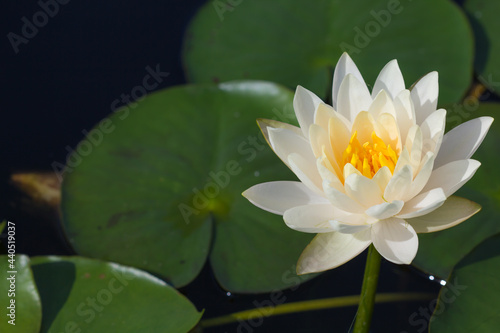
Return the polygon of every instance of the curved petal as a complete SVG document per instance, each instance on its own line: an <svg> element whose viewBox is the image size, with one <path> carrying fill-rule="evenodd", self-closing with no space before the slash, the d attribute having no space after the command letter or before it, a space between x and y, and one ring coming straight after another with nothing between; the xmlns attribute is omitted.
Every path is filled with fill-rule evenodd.
<svg viewBox="0 0 500 333"><path fill-rule="evenodd" d="M445 202L446 198L445 194L441 188L438 188L422 193L405 203L404 207L401 211L397 216L399 218L412 218L424 215L429 213L435 210L441 206Z"/></svg>
<svg viewBox="0 0 500 333"><path fill-rule="evenodd" d="M311 205L297 206L286 211L283 216L286 225L290 228L299 231L309 233L317 233L330 232L334 231L329 221L332 220L335 212L333 206L329 203L327 204Z"/></svg>
<svg viewBox="0 0 500 333"><path fill-rule="evenodd" d="M360 143L368 142L372 140L371 134L375 129L375 120L371 114L367 111L360 111L354 119L352 127L352 133L357 132L357 138ZM342 148L345 149L347 145Z"/></svg>
<svg viewBox="0 0 500 333"><path fill-rule="evenodd" d="M251 203L260 208L275 214L283 215L284 212L294 207L310 204L329 204L329 201L325 198L316 194L301 182L289 181L274 181L276 182L271 182L254 185L242 193L243 196L248 199Z"/></svg>
<svg viewBox="0 0 500 333"><path fill-rule="evenodd" d="M281 160L290 167L288 161L288 156L293 153L297 153L307 160L311 160L315 161L316 159L314 155L310 144L308 140L303 137L298 135L292 131L287 129L281 128L268 128L269 139L271 147Z"/></svg>
<svg viewBox="0 0 500 333"><path fill-rule="evenodd" d="M423 77L415 83L411 90L411 97L415 108L416 120L416 124L421 124L430 114L436 110L439 92L438 77L438 73L435 71L429 73Z"/></svg>
<svg viewBox="0 0 500 333"><path fill-rule="evenodd" d="M344 52L337 63L334 71L332 89L332 105L335 110L337 110L338 96L340 87L342 82L347 74L351 74L355 76L360 82L366 85L364 80L360 72L355 64L348 54Z"/></svg>
<svg viewBox="0 0 500 333"><path fill-rule="evenodd" d="M402 169L395 173L389 182L385 190L384 195L384 199L389 202L403 198L405 194L409 189L411 185L412 177L412 171L410 166L406 164Z"/></svg>
<svg viewBox="0 0 500 333"><path fill-rule="evenodd" d="M403 76L396 60L395 59L387 63L381 71L378 76L375 82L372 93L372 97L375 97L381 90L385 90L391 97L393 99L403 90L405 89L405 85L404 81Z"/></svg>
<svg viewBox="0 0 500 333"><path fill-rule="evenodd" d="M396 119L396 113L394 104L390 96L385 90L381 90L377 95L373 95L374 99L369 108L368 111L376 119L381 113L387 113L391 115Z"/></svg>
<svg viewBox="0 0 500 333"><path fill-rule="evenodd" d="M396 119L398 120L398 124L402 140L405 140L410 127L416 124L415 115L415 111L412 99L409 90L402 90L399 94L394 100L394 104L396 115Z"/></svg>
<svg viewBox="0 0 500 333"><path fill-rule="evenodd" d="M469 159L474 153L480 145L485 137L494 119L490 117L480 117L466 122L454 128L444 135L441 147L442 147L435 161L435 167L437 168L448 163L458 160Z"/></svg>
<svg viewBox="0 0 500 333"><path fill-rule="evenodd" d="M422 148L422 154L425 154L429 151L434 152L435 154L439 151L442 141L444 133L446 121L446 110L442 109L439 109L428 116L423 122L420 127L422 132L423 143Z"/></svg>
<svg viewBox="0 0 500 333"><path fill-rule="evenodd" d="M369 108L372 101L369 91L364 82L359 81L354 75L348 74L341 83L337 98L337 106L336 111L352 122L360 111L368 111Z"/></svg>
<svg viewBox="0 0 500 333"><path fill-rule="evenodd" d="M405 220L411 224L417 233L428 233L443 230L454 226L466 220L481 210L481 206L480 205L467 199L454 196L450 196L442 206L430 213L422 216Z"/></svg>
<svg viewBox="0 0 500 333"><path fill-rule="evenodd" d="M303 232L312 233L319 233L335 231L334 227L338 222L344 225L357 226L366 226L367 217L362 214L352 214L339 209L328 203L326 204L313 204L294 207L286 211L283 216L285 223L292 229Z"/></svg>
<svg viewBox="0 0 500 333"><path fill-rule="evenodd" d="M336 112L334 117L330 118L328 124L328 133L329 131L331 145L336 159L337 161L341 161L343 152L348 145L351 137L351 123L346 124L346 121L343 120L344 117L337 112Z"/></svg>
<svg viewBox="0 0 500 333"><path fill-rule="evenodd" d="M330 224L333 230L341 233L348 234L353 234L361 231L371 227L368 225L353 225L343 224L335 220L336 221L331 221Z"/></svg>
<svg viewBox="0 0 500 333"><path fill-rule="evenodd" d="M300 128L292 125L275 120L259 118L258 120L257 118L257 123L269 146L272 148L269 138L269 128L281 128L292 131L293 132L297 135L299 136L303 136L303 134Z"/></svg>
<svg viewBox="0 0 500 333"><path fill-rule="evenodd" d="M419 170L420 164L422 158L422 154L423 138L421 129L418 125L414 125L409 129L408 134L406 138L405 146L408 151L410 155L410 163L414 172L414 177L416 172Z"/></svg>
<svg viewBox="0 0 500 333"><path fill-rule="evenodd" d="M354 200L345 194L331 186L328 182L324 182L323 185L324 192L326 196L334 206L338 208L352 213L359 214L364 212L364 208L358 203Z"/></svg>
<svg viewBox="0 0 500 333"><path fill-rule="evenodd" d="M392 202L385 202L381 204L377 205L371 207L365 211L366 214L377 219L377 220L381 220L389 218L399 213L404 205L404 201L396 200Z"/></svg>
<svg viewBox="0 0 500 333"><path fill-rule="evenodd" d="M359 232L352 234L344 234L339 232L335 232L318 234L303 251L297 263L297 275L324 271L330 269L340 266L353 258L365 250L371 243L371 238L370 227Z"/></svg>
<svg viewBox="0 0 500 333"><path fill-rule="evenodd" d="M323 156L323 150L328 151L329 155L333 156L333 152L330 145L329 136L326 130L322 127L313 123L310 127L309 132L310 138L309 136L310 143L313 153L316 158Z"/></svg>
<svg viewBox="0 0 500 333"><path fill-rule="evenodd" d="M403 220L396 218L391 218L389 219L380 221L372 226L372 235L373 243L378 252L387 260L396 264L410 264L416 255L418 248L418 237L412 226Z"/></svg>
<svg viewBox="0 0 500 333"><path fill-rule="evenodd" d="M383 202L382 193L377 183L367 177L356 174L352 174L346 178L345 183L345 190L347 195L362 205L362 206L369 207L379 204Z"/></svg>
<svg viewBox="0 0 500 333"><path fill-rule="evenodd" d="M304 137L309 138L309 126L314 123L314 115L317 108L323 101L313 93L305 88L299 85L296 89L295 95L294 96L293 105L298 122L303 133Z"/></svg>
<svg viewBox="0 0 500 333"><path fill-rule="evenodd" d="M317 169L316 164L316 160L308 160L304 159L300 154L293 153L288 156L288 164L290 168L295 174L303 184L313 191L322 196L324 196L322 189L322 179Z"/></svg>
<svg viewBox="0 0 500 333"><path fill-rule="evenodd" d="M320 175L323 180L328 182L330 187L332 187L341 192L344 192L344 187L335 171L330 169L323 164L328 162L329 161L324 158L317 160L317 168Z"/></svg>
<svg viewBox="0 0 500 333"><path fill-rule="evenodd" d="M465 184L475 173L481 164L481 163L472 159L467 160L460 160L449 163L438 168L433 171L423 191L427 191L436 188L442 188L446 196L449 197Z"/></svg>
<svg viewBox="0 0 500 333"><path fill-rule="evenodd" d="M425 156L422 162L422 165L416 176L414 178L411 184L410 189L404 197L403 200L408 201L415 197L415 196L421 192L427 183L432 173L434 162L435 155L431 152L428 152Z"/></svg>
<svg viewBox="0 0 500 333"><path fill-rule="evenodd" d="M376 182L382 192L383 194L389 182L392 177L392 174L390 170L387 166L383 166L385 167L380 168L377 172L373 177L372 180Z"/></svg>
<svg viewBox="0 0 500 333"><path fill-rule="evenodd" d="M381 113L376 120L376 133L385 143L390 145L393 149L397 151L401 151L402 145L401 137L398 125L396 119L391 114L385 113Z"/></svg>

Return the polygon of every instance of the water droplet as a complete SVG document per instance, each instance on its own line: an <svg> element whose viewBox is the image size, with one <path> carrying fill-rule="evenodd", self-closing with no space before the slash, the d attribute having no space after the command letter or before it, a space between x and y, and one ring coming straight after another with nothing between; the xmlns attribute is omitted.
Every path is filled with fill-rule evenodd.
<svg viewBox="0 0 500 333"><path fill-rule="evenodd" d="M232 296L231 292L227 292L226 295L228 296Z"/></svg>
<svg viewBox="0 0 500 333"><path fill-rule="evenodd" d="M429 280L433 281L435 278L433 275L430 275L428 276Z"/></svg>
<svg viewBox="0 0 500 333"><path fill-rule="evenodd" d="M445 280L441 280L440 283L442 286L445 286L447 282Z"/></svg>
<svg viewBox="0 0 500 333"><path fill-rule="evenodd" d="M260 173L259 171L255 171L254 174L255 177L257 177L261 174Z"/></svg>
<svg viewBox="0 0 500 333"><path fill-rule="evenodd" d="M478 11L477 10L474 14L475 17L479 19L480 18L482 17L482 12Z"/></svg>
<svg viewBox="0 0 500 333"><path fill-rule="evenodd" d="M239 118L240 114L239 112L234 112L234 116L235 118Z"/></svg>

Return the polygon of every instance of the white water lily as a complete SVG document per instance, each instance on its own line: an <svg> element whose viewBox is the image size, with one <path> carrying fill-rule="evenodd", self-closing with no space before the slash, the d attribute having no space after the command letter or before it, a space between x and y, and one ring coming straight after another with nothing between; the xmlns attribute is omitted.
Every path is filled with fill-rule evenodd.
<svg viewBox="0 0 500 333"><path fill-rule="evenodd" d="M477 203L451 195L473 176L481 163L470 158L483 140L493 120L491 117L482 117L468 121L444 134L446 110L436 109L438 97L438 73L431 72L419 80L410 90L406 89L402 74L396 60L390 61L381 71L370 93L357 67L345 52L337 64L333 77L332 106L325 104L314 94L301 86L297 87L294 99L294 108L300 127L271 120L258 120L262 131L272 149L301 181L278 181L255 185L242 194L255 205L270 212L282 215L287 226L298 231L317 234L298 259L297 272L301 274L322 271L340 266L362 252L372 243L378 252L389 261L398 264L410 264L416 255L418 248L418 233L434 232L455 226L478 212L481 208Z"/></svg>

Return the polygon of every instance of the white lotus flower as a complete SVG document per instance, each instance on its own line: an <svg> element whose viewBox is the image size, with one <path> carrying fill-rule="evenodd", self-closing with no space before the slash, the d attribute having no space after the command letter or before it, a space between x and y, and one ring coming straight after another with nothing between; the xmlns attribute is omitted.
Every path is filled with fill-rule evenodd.
<svg viewBox="0 0 500 333"><path fill-rule="evenodd" d="M294 99L294 107L300 128L288 124L270 120L259 120L259 124L272 149L295 174L300 181L278 181L255 185L243 193L253 204L267 211L284 216L285 223L294 230L318 234L305 249L298 261L297 272L302 274L327 270L343 264L362 252L372 243L382 256L395 264L410 264L418 251L418 233L434 232L455 226L480 210L479 204L451 195L473 176L481 163L470 158L484 138L493 120L491 117L481 117L462 124L444 135L446 110L436 110L438 95L438 73L431 72L419 80L409 91L406 87L396 60L391 61L382 69L370 93L357 67L345 52L336 66L333 79L333 107L325 104L314 94L301 86L297 87Z"/></svg>

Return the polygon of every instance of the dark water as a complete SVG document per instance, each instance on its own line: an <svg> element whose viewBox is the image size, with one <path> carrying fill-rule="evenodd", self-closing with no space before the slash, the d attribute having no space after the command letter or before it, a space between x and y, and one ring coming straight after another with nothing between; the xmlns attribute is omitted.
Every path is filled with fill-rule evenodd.
<svg viewBox="0 0 500 333"><path fill-rule="evenodd" d="M59 7L59 13L52 18L26 43L19 44L17 54L6 36L10 31L20 35L24 17L32 17L40 8L36 1L6 1L3 5L0 23L2 35L0 77L2 90L0 107L1 117L0 218L17 222L18 252L31 255L60 254L73 254L61 237L59 227L43 216L31 214L22 203L23 196L9 184L8 177L13 171L50 170L54 160L64 164L67 153L66 146L73 147L83 138L82 131L91 129L97 122L109 114L117 104L122 105L120 95L128 92L146 75L146 67L158 66L169 75L159 84L158 89L185 83L179 52L185 27L204 0L170 0L166 1L71 1ZM241 323L206 329L210 332L347 332L357 309L352 307L265 318L248 323ZM270 295L227 295L216 283L207 264L201 275L190 285L182 290L208 318L269 304ZM361 255L344 266L324 274L302 285L296 291L286 291L279 299L289 302L346 295L359 294L361 283L365 256ZM372 332L423 332L425 324L411 324L428 314L429 301L380 305L375 308ZM440 286L411 268L392 265L385 261L382 266L379 288L380 292L437 292Z"/></svg>

